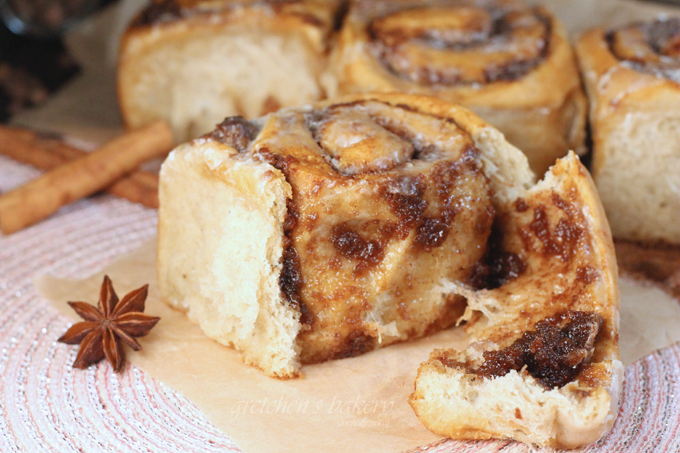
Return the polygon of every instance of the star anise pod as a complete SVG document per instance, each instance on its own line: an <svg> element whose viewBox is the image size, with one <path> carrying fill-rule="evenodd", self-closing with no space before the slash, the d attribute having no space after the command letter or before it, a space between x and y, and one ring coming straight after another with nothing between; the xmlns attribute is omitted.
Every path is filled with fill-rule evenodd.
<svg viewBox="0 0 680 453"><path fill-rule="evenodd" d="M109 361L116 372L121 370L125 361L124 343L137 351L142 348L134 337L146 336L161 318L143 314L145 302L148 292L148 284L129 293L120 302L114 290L110 278L105 276L100 292L99 302L97 307L84 302L67 302L84 321L72 325L68 330L58 341L69 344L80 344L80 348L72 367L84 369L100 361L105 357Z"/></svg>

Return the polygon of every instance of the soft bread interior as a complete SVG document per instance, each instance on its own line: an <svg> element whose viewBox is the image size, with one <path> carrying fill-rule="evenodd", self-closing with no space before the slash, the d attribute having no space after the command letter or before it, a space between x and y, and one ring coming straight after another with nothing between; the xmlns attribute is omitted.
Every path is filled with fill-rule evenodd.
<svg viewBox="0 0 680 453"><path fill-rule="evenodd" d="M570 448L596 441L612 427L617 410L623 376L623 365L617 361L612 363L610 370L613 385L609 388L601 387L584 392L579 390L579 383L573 382L562 388L548 391L533 379L514 370L502 377L483 380L460 369L444 367L441 362L435 361L422 366L419 371L416 394L410 401L420 419L428 419L426 426L431 430L440 433L445 432L452 437L462 439L512 438L529 444L550 445Z"/></svg>
<svg viewBox="0 0 680 453"><path fill-rule="evenodd" d="M661 240L680 244L680 117L677 105L670 105L665 109L661 108L657 111L647 111L629 112L611 121L612 126L602 141L603 164L597 167L594 176L615 237L636 240ZM641 213L654 213L645 216Z"/></svg>
<svg viewBox="0 0 680 453"><path fill-rule="evenodd" d="M586 88L590 99L590 118L593 140L593 153L592 170L614 237L635 241L680 243L680 136L680 91L677 80L673 81L673 59L663 55L661 43L654 44L656 50L652 52L660 61L656 63L645 60L642 42L646 44L656 26L663 26L665 19L653 22L638 23L608 31L598 28L586 32L577 40L576 47ZM621 36L629 36L638 32L641 42L621 40ZM643 58L638 61L635 52L642 52ZM643 34L638 27L649 27ZM674 27L669 20L666 26Z"/></svg>
<svg viewBox="0 0 680 453"><path fill-rule="evenodd" d="M209 337L242 351L245 362L256 364L271 376L294 377L299 369L298 349L295 341L300 328L299 313L288 304L281 303L279 280L283 247L283 224L286 213L286 201L291 195L291 188L278 170L265 163L230 159L237 151L217 142L199 139L172 152L162 167L159 192L159 285L165 301L175 307L187 311L189 318L200 326Z"/></svg>
<svg viewBox="0 0 680 453"><path fill-rule="evenodd" d="M521 192L531 187L535 180L535 174L529 169L527 158L523 153L506 141L504 135L494 128L481 126L475 126L472 130L472 135L476 145L481 152L481 159L484 165L484 172L490 179L493 190L494 205L503 204L514 201Z"/></svg>
<svg viewBox="0 0 680 453"><path fill-rule="evenodd" d="M136 127L158 118L165 120L172 126L177 141L188 140L210 131L227 116L240 115L249 118L255 118L284 106L290 106L318 99L323 95L317 81L320 63L319 57L302 33L276 33L236 24L229 26L206 26L185 31L180 24L168 28L162 40L154 34L130 40L122 52L119 75L119 87L121 106L129 126Z"/></svg>

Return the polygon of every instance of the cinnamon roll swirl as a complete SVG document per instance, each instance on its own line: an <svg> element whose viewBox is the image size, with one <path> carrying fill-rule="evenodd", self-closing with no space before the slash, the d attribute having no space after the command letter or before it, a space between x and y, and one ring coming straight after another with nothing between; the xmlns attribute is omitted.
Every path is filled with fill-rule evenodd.
<svg viewBox="0 0 680 453"><path fill-rule="evenodd" d="M330 69L325 80L329 93L387 92L396 91L429 94L444 100L463 104L500 129L510 141L526 153L533 168L539 175L570 149L584 150L586 104L573 54L563 27L555 17L543 8L531 8L517 0L432 0L425 2L413 0L357 0L351 6L331 58Z"/></svg>
<svg viewBox="0 0 680 453"><path fill-rule="evenodd" d="M442 290L442 281L468 281L484 256L495 215L491 182L485 172L472 126L479 127L466 111L456 110L443 118L426 110L427 100L404 98L402 103L379 97L282 111L251 123L237 117L226 120L213 133L175 151L161 170L159 245L160 288L165 299L194 313L201 311L208 316L195 315L208 335L244 351L247 359L274 376L291 376L304 364L352 356L392 343L418 337L453 325L461 316L465 301ZM229 303L218 311L234 311L223 317L211 312L211 305L227 298Z"/></svg>
<svg viewBox="0 0 680 453"><path fill-rule="evenodd" d="M619 238L651 242L662 241L680 244L680 114L680 18L667 18L646 22L634 23L611 30L598 29L587 32L578 40L577 49L590 102L593 143L593 174L614 235Z"/></svg>
<svg viewBox="0 0 680 453"><path fill-rule="evenodd" d="M656 20L652 22L631 24L611 31L607 34L607 40L612 53L619 60L625 62L637 71L653 75L680 83L680 18Z"/></svg>
<svg viewBox="0 0 680 453"><path fill-rule="evenodd" d="M137 127L158 119L165 119L172 126L177 142L186 141L210 130L227 115L239 115L252 118L286 107L316 100L325 96L319 81L327 61L328 38L333 28L343 0L153 0L130 25L121 42L118 71L118 95L120 108L126 127Z"/></svg>

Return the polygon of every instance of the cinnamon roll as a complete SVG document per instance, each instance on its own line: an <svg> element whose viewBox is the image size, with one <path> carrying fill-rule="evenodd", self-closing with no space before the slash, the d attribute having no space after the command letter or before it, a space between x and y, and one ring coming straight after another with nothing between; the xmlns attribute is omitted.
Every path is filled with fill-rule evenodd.
<svg viewBox="0 0 680 453"><path fill-rule="evenodd" d="M505 140L502 134L465 109L429 97L398 94L361 95L282 111L254 121L228 117L214 132L177 148L161 167L158 262L159 286L163 300L187 313L211 338L242 351L244 360L274 377L297 377L302 365L354 356L385 345L426 335L465 319L474 343L467 352L435 351L429 363L422 364L410 402L422 422L434 432L461 439L508 437L544 445L573 446L596 439L614 423L623 369L618 359L618 298L616 265L610 233L590 177L573 152L557 162L542 182L535 184L525 156ZM538 372L521 361L539 361ZM533 351L535 358L518 355L523 350Z"/></svg>
<svg viewBox="0 0 680 453"><path fill-rule="evenodd" d="M664 241L680 245L680 18L668 18L647 22L635 23L612 30L597 29L587 32L578 40L577 50L590 102L593 143L593 175L614 234L617 238L649 242Z"/></svg>
<svg viewBox="0 0 680 453"><path fill-rule="evenodd" d="M484 170L475 132L483 127L465 111L456 109L442 118L427 110L428 99L377 97L282 111L252 122L229 117L213 133L177 149L164 164L161 173L159 223L159 283L163 297L173 305L187 310L209 336L243 351L246 360L273 376L295 376L303 364L353 356L391 343L418 337L453 325L461 316L465 301L442 290L443 281L467 281L484 255L494 216L492 185ZM528 169L521 176L530 182Z"/></svg>
<svg viewBox="0 0 680 453"><path fill-rule="evenodd" d="M333 28L342 0L154 0L130 25L121 42L118 71L118 93L120 109L127 127L137 127L157 119L164 119L172 126L177 142L183 142L209 131L228 114L254 118L286 106L296 105L325 97L318 80L325 66L329 35Z"/></svg>
<svg viewBox="0 0 680 453"><path fill-rule="evenodd" d="M573 53L562 24L550 13L542 7L531 8L517 0L357 0L352 3L331 58L330 68L324 79L329 93L404 92L427 94L468 107L502 131L508 140L526 153L535 172L542 174L570 149L584 151L586 103Z"/></svg>

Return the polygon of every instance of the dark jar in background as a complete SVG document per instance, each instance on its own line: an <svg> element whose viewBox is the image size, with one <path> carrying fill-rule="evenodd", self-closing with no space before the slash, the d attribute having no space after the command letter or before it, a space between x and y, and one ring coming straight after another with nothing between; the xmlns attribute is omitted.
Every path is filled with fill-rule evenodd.
<svg viewBox="0 0 680 453"><path fill-rule="evenodd" d="M29 35L46 37L58 35L95 10L100 3L100 0L0 0L0 16L7 27L14 33L21 35Z"/></svg>

